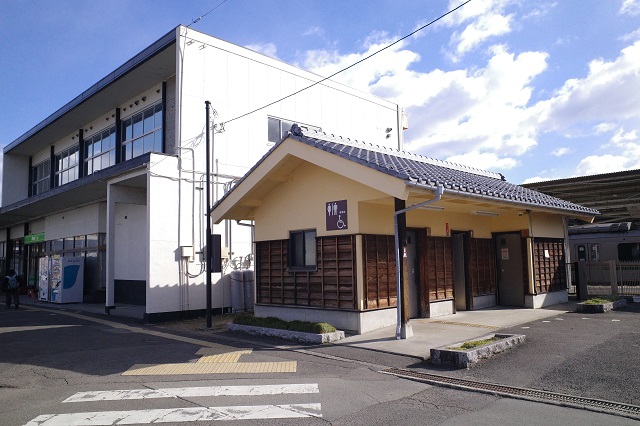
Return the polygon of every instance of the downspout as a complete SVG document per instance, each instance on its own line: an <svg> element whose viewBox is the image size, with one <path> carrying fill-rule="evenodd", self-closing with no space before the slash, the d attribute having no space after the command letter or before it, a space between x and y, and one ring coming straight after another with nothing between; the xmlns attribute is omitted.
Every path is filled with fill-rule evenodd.
<svg viewBox="0 0 640 426"><path fill-rule="evenodd" d="M404 209L394 212L394 232L396 259L396 275L397 297L397 318L396 339L406 339L413 336L411 325L407 322L404 321L402 313L402 302L403 298L401 298L402 290L401 275L400 271L402 266L399 252L400 248L398 225L398 215L403 214L409 211L440 201L445 189L442 185L438 185L435 191L435 198L418 204L413 205Z"/></svg>

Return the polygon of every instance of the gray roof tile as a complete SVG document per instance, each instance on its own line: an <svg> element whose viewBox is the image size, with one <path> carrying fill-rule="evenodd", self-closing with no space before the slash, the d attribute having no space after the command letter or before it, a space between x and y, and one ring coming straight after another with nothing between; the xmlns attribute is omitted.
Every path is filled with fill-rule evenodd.
<svg viewBox="0 0 640 426"><path fill-rule="evenodd" d="M504 202L510 202L526 206L548 208L589 215L600 214L596 210L547 195L537 191L507 182L501 174L430 158L407 152L369 144L314 131L304 131L295 124L289 133L246 173L244 177L237 182L236 187L260 165L269 154L275 150L288 136L300 142L400 179L407 183L435 189L438 185L442 185L446 192L477 196ZM228 196L228 192L214 205L212 210Z"/></svg>
<svg viewBox="0 0 640 426"><path fill-rule="evenodd" d="M598 211L533 190L507 182L501 174L446 162L410 153L341 138L314 131L305 131L294 125L290 136L301 142L354 162L395 177L406 182L434 188L441 184L446 191L467 194L477 195L491 199L533 206L564 210L586 214L598 214Z"/></svg>

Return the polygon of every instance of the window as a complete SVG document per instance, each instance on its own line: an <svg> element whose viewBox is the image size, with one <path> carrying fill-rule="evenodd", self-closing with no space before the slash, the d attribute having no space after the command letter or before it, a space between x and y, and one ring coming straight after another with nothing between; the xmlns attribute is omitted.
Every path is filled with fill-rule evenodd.
<svg viewBox="0 0 640 426"><path fill-rule="evenodd" d="M268 141L272 143L278 143L291 128L293 124L296 124L295 122L277 118L272 117L268 117ZM297 123L303 130L308 130L321 131L321 127L312 126L304 124Z"/></svg>
<svg viewBox="0 0 640 426"><path fill-rule="evenodd" d="M316 230L305 230L303 231L296 231L290 232L290 240L289 267L295 269L316 270Z"/></svg>
<svg viewBox="0 0 640 426"><path fill-rule="evenodd" d="M162 104L157 104L122 121L122 162L149 152L162 152Z"/></svg>
<svg viewBox="0 0 640 426"><path fill-rule="evenodd" d="M114 125L112 127L102 131L85 140L85 162L84 166L85 174L88 175L116 164L115 136L116 130Z"/></svg>
<svg viewBox="0 0 640 426"><path fill-rule="evenodd" d="M618 261L640 261L640 243L622 243L618 244Z"/></svg>
<svg viewBox="0 0 640 426"><path fill-rule="evenodd" d="M589 244L591 256L590 254L590 260L593 262L598 262L600 261L599 248L599 244Z"/></svg>
<svg viewBox="0 0 640 426"><path fill-rule="evenodd" d="M80 176L78 174L79 166L78 162L79 152L78 144L55 155L55 164L54 187L58 187L75 180Z"/></svg>
<svg viewBox="0 0 640 426"><path fill-rule="evenodd" d="M40 194L50 189L50 160L48 159L32 167L32 195Z"/></svg>

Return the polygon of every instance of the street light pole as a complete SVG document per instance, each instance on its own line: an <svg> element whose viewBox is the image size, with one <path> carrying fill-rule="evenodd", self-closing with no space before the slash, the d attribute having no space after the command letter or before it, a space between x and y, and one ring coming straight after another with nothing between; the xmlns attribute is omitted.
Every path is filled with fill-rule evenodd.
<svg viewBox="0 0 640 426"><path fill-rule="evenodd" d="M211 263L211 222L210 211L211 207L210 202L210 191L211 191L210 176L210 102L205 100L206 116L206 193L206 240L205 244L206 262L206 322L207 328L212 328L212 300Z"/></svg>

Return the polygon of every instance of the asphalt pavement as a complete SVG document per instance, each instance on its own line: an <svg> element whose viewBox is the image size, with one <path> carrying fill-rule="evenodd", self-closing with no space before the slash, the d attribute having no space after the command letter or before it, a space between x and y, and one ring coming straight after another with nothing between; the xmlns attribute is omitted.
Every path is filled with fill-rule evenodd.
<svg viewBox="0 0 640 426"><path fill-rule="evenodd" d="M389 327L359 336L350 336L336 343L321 345L303 345L278 339L247 335L227 331L223 321L214 322L215 328L207 329L202 318L163 324L142 324L143 308L131 306L120 306L108 316L101 305L79 304L57 305L26 298L21 301L24 308L58 309L126 323L214 342L235 339L261 345L301 351L312 354L380 366L406 369L418 373L432 373L449 377L591 398L640 406L640 367L638 361L638 350L640 346L640 303L630 303L624 308L601 314L577 313L575 302L543 309L524 309L494 308L468 312L436 318L411 320L413 338L399 340L395 338L395 327ZM426 359L431 348L458 343L496 333L524 334L526 339L524 344L486 360L469 369L462 369L434 366Z"/></svg>
<svg viewBox="0 0 640 426"><path fill-rule="evenodd" d="M499 307L467 312L436 318L411 320L413 338L397 340L394 326L361 335L354 335L333 344L306 346L276 339L244 335L227 331L222 326L207 330L203 319L153 325L176 333L196 335L204 340L235 339L244 340L263 345L270 345L383 366L406 368L420 372L433 372L444 375L500 384L640 405L640 371L638 352L640 345L640 303L629 303L626 307L606 313L592 314L577 313L575 301L542 309L520 309ZM428 361L430 349L491 335L497 332L526 335L525 343L468 369L463 370L433 366ZM57 305L24 298L21 304L46 309L61 309L72 312L85 313L115 320L120 319L142 323L143 308L131 306L119 306L107 316L102 305L81 304Z"/></svg>

